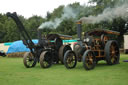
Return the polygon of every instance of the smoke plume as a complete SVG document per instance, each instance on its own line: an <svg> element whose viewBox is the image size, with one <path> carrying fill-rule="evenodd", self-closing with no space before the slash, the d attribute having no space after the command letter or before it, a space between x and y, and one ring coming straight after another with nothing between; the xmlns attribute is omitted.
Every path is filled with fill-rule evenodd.
<svg viewBox="0 0 128 85"><path fill-rule="evenodd" d="M39 26L39 29L42 29L46 27L51 28L56 28L58 25L59 27L59 25L65 18L69 19L70 18L75 18L76 17L78 13L76 13L75 9L71 8L73 7L68 6L63 8L63 13L60 18L56 18L52 21L50 21L43 23Z"/></svg>
<svg viewBox="0 0 128 85"><path fill-rule="evenodd" d="M124 5L116 6L113 8L106 8L103 12L103 13L96 16L83 17L78 21L82 21L82 23L86 23L91 24L100 23L102 21L111 21L116 18L120 17L125 20L127 17L128 19L128 5L126 4L122 4Z"/></svg>
<svg viewBox="0 0 128 85"><path fill-rule="evenodd" d="M92 24L99 23L103 21L111 21L116 18L120 17L125 20L128 19L128 2L125 3L121 5L120 2L116 2L118 3L113 7L115 8L106 8L102 13L97 15L98 16L93 16L91 15L87 17L83 17L79 19L81 20L78 20L83 22L81 23ZM70 18L74 18L75 20L80 11L81 10L85 11L85 9L84 10L82 9L75 9L69 6L67 6L63 8L63 13L60 18L56 18L52 21L45 22L40 25L39 29L42 29L46 27L51 28L56 28L65 18L69 19ZM86 11L87 13L88 11L88 10Z"/></svg>

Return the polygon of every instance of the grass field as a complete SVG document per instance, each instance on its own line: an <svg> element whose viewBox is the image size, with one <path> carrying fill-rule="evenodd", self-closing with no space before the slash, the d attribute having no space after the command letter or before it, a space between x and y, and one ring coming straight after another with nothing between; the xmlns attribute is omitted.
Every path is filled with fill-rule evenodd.
<svg viewBox="0 0 128 85"><path fill-rule="evenodd" d="M64 65L53 65L51 68L47 69L42 69L38 63L35 68L25 68L22 61L22 58L14 58L0 57L0 85L128 85L128 62L123 62L123 60L128 60L128 55L121 54L120 64L115 65L111 66L106 65L106 62L102 61L100 61L98 65L96 65L95 69L90 71L87 71L83 68L82 63L78 63L76 67L77 68L71 69L69 70L64 67Z"/></svg>

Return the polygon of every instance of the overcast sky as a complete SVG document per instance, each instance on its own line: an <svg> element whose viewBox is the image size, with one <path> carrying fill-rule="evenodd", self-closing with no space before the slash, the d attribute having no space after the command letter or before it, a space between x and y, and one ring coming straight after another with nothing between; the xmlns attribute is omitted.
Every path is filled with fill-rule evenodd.
<svg viewBox="0 0 128 85"><path fill-rule="evenodd" d="M16 12L21 15L25 16L25 18L31 17L33 15L37 15L45 17L47 12L47 11L51 12L55 9L53 8L56 8L61 5L65 5L76 2L80 2L81 5L83 5L87 3L89 1L87 0L0 0L0 13L12 12Z"/></svg>

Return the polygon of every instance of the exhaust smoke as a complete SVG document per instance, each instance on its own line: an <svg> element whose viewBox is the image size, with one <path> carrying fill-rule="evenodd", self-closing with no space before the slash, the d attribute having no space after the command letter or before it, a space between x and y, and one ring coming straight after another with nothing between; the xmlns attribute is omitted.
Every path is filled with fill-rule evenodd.
<svg viewBox="0 0 128 85"><path fill-rule="evenodd" d="M99 22L106 21L113 21L113 19L120 17L125 20L128 19L128 2L127 2L120 4L120 2L116 2L118 3L113 7L115 8L106 8L102 13L97 15L98 16L93 16L91 15L87 17L83 17L78 20L79 21L83 23L90 24L101 23ZM63 20L67 18L68 19L70 18L77 19L77 17L80 12L80 10L86 11L87 12L91 10L88 10L80 8L72 8L71 6L67 6L63 8L63 13L60 18L56 18L52 21L48 21L43 23L39 26L39 29L42 29L46 27L50 28L54 28L54 29L58 27Z"/></svg>
<svg viewBox="0 0 128 85"><path fill-rule="evenodd" d="M78 21L82 21L82 23L92 24L99 23L102 21L111 21L116 18L120 17L125 20L127 17L128 19L128 5L126 4L124 4L120 6L116 6L115 8L106 8L103 12L103 13L96 16L83 17Z"/></svg>
<svg viewBox="0 0 128 85"><path fill-rule="evenodd" d="M71 8L73 7L67 6L63 8L63 13L60 18L56 18L52 21L50 21L43 23L39 26L39 29L42 29L46 27L51 28L56 28L58 25L59 27L59 25L65 18L69 19L70 18L75 18L77 15L78 14L76 10L75 12L75 9Z"/></svg>

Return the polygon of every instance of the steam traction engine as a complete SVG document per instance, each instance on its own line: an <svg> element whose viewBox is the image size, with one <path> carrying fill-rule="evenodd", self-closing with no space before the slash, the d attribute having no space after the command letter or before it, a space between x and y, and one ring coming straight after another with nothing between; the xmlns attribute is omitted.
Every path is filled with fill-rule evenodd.
<svg viewBox="0 0 128 85"><path fill-rule="evenodd" d="M32 40L25 29L25 28L15 12L13 13L8 12L7 15L7 16L12 18L15 22L16 23L19 30L19 31L24 39L25 40L22 40L24 45L26 45L26 47L30 49L30 52L26 52L23 58L23 62L25 67L28 68L34 67L38 61L39 63L40 61L40 66L43 68L48 68L52 65L53 61L55 63L59 63L60 60L62 64L63 62L63 57L65 53L67 50L71 50L70 46L68 45L63 45L63 43L62 39L65 39L65 35L54 34L50 34L45 37L42 38L41 33L42 33L41 30L38 30L38 35L39 41L38 39L38 44L34 44L32 41ZM66 36L67 39L68 37L68 36ZM70 35L69 37L70 38Z"/></svg>
<svg viewBox="0 0 128 85"><path fill-rule="evenodd" d="M64 58L64 63L66 67L66 68L70 69L75 67L77 63L77 61L82 61L83 63L83 65L86 70L90 70L93 69L98 61L102 60L106 60L107 64L109 65L118 64L119 62L120 56L119 47L117 41L115 40L110 39L109 35L119 35L120 33L115 31L99 29L95 29L91 31L85 32L83 40L81 38L81 33L82 31L81 26L81 22L77 22L78 28L77 26L77 30L78 38L79 38L78 43L74 45L74 49L73 49L74 51L69 50L65 53Z"/></svg>

